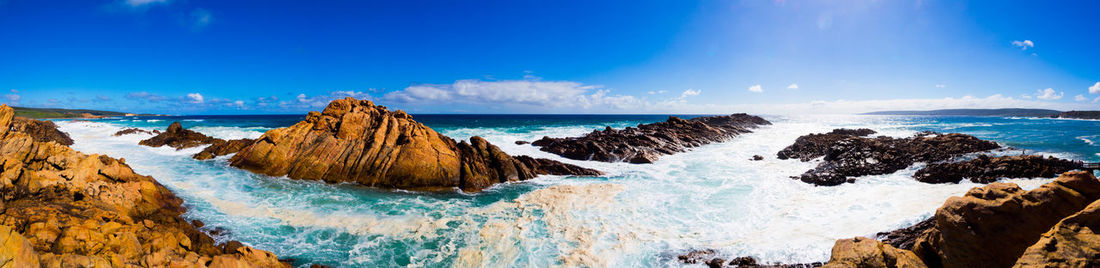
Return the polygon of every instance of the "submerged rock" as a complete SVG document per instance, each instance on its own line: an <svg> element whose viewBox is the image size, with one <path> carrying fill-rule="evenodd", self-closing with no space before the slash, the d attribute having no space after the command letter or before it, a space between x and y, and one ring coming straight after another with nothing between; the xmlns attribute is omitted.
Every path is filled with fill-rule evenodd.
<svg viewBox="0 0 1100 268"><path fill-rule="evenodd" d="M772 124L761 117L744 114L735 114L726 116L716 116L702 117L685 120L673 116L663 122L644 124L619 130L608 127L601 131L594 131L581 137L559 138L545 137L530 144L541 147L540 150L556 154L570 159L609 162L654 163L661 155L668 155L686 151L687 149L711 143L724 141L741 134L751 132L750 128Z"/></svg>
<svg viewBox="0 0 1100 268"><path fill-rule="evenodd" d="M1081 168L1082 162L1033 155L992 157L981 155L977 158L972 160L959 162L931 164L917 171L914 177L919 181L929 183L957 183L965 179L978 183L990 183L1002 178L1034 178L1039 177L1050 178L1067 171Z"/></svg>
<svg viewBox="0 0 1100 268"><path fill-rule="evenodd" d="M176 150L196 147L216 142L218 139L210 137L200 133L182 128L181 124L178 122L173 122L167 129L166 131L148 139L140 141L138 144L153 147L160 147L165 145L178 149Z"/></svg>
<svg viewBox="0 0 1100 268"><path fill-rule="evenodd" d="M808 135L798 138L794 144L784 149L777 154L780 159L796 158L806 161L823 156L823 161L816 167L795 178L807 183L824 186L832 186L855 181L854 177L870 175L889 174L910 166L916 162L933 162L945 160L964 154L990 150L1001 147L995 143L982 140L969 135L952 133L942 134L927 132L908 138L898 138L884 137L868 138L852 135L848 133L867 133L862 131L837 130L832 133Z"/></svg>
<svg viewBox="0 0 1100 268"><path fill-rule="evenodd" d="M537 162L545 168L531 168L534 162L517 160L480 137L472 137L469 142L457 142L416 121L403 111L391 111L370 101L348 98L333 101L321 112L310 112L305 120L289 127L270 130L257 140L245 147L229 160L232 166L272 176L287 176L294 179L319 180L333 183L351 182L366 186L420 190L446 189L456 187L468 191L478 191L495 183L525 180L556 170L577 171L586 169L550 160Z"/></svg>
<svg viewBox="0 0 1100 268"><path fill-rule="evenodd" d="M15 117L12 122L10 127L15 131L24 133L34 138L35 141L43 142L47 142L51 141L56 142L62 145L72 145L74 141L70 137L68 134L59 130L54 122L48 121L38 120L20 117Z"/></svg>
<svg viewBox="0 0 1100 268"><path fill-rule="evenodd" d="M936 211L935 226L924 233L915 244L913 251L931 266L954 267L1012 267L1029 247L1035 244L1062 219L1081 211L1100 197L1100 182L1089 172L1067 172L1052 182L1030 191L1025 191L1015 184L1007 183L995 183L972 189L961 197L951 197ZM1068 251L1060 251L1056 249L1045 252L1075 253ZM1073 251L1087 250L1076 247Z"/></svg>
<svg viewBox="0 0 1100 268"><path fill-rule="evenodd" d="M245 247L230 252L217 245L212 238L196 229L181 217L185 210L180 199L150 177L137 174L122 160L100 155L87 155L55 142L42 142L12 126L14 110L3 104L0 108L0 213L0 262L15 267L164 267L172 266L191 267L228 267L288 267L269 252Z"/></svg>
<svg viewBox="0 0 1100 268"><path fill-rule="evenodd" d="M226 155L238 152L255 141L252 139L246 139L226 140L216 139L212 144L199 153L193 156L194 159L203 160L211 159L218 156Z"/></svg>
<svg viewBox="0 0 1100 268"><path fill-rule="evenodd" d="M113 136L119 136L133 134L160 134L159 130L150 131L138 128L128 128L121 130L113 134Z"/></svg>

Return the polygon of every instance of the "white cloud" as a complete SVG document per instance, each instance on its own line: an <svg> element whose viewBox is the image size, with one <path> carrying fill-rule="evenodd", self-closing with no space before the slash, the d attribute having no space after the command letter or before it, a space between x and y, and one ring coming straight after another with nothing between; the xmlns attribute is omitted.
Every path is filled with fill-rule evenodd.
<svg viewBox="0 0 1100 268"><path fill-rule="evenodd" d="M761 93L763 90L761 85L757 84L758 85L754 85L748 88L748 91L757 93Z"/></svg>
<svg viewBox="0 0 1100 268"><path fill-rule="evenodd" d="M1088 92L1091 94L1100 94L1100 82L1096 82L1094 85L1088 88Z"/></svg>
<svg viewBox="0 0 1100 268"><path fill-rule="evenodd" d="M681 93L680 99L681 98L685 98L689 96L696 96L700 94L701 92L701 90L696 90L688 89Z"/></svg>
<svg viewBox="0 0 1100 268"><path fill-rule="evenodd" d="M166 99L166 97L159 95L143 91L141 92L131 92L126 95L127 99L137 99L144 100L150 102L158 102L162 101Z"/></svg>
<svg viewBox="0 0 1100 268"><path fill-rule="evenodd" d="M1088 99L1088 98L1080 94L1079 94L1074 97L1075 102L1076 101L1087 101Z"/></svg>
<svg viewBox="0 0 1100 268"><path fill-rule="evenodd" d="M649 91L648 94L651 95L659 94L663 94L667 93L667 90L660 90L656 91Z"/></svg>
<svg viewBox="0 0 1100 268"><path fill-rule="evenodd" d="M487 81L472 79L458 80L451 84L428 84L411 86L404 89L387 93L382 98L383 100L404 103L425 105L430 104L470 104L480 108L501 107L522 108L528 111L574 111L578 108L602 111L612 111L616 109L635 109L645 105L646 100L628 95L612 95L610 90L597 85L588 85L571 81L544 81L536 77L530 76L520 80L509 80ZM697 95L699 90L689 90L680 95ZM662 90L653 93L658 94L666 92Z"/></svg>
<svg viewBox="0 0 1100 268"><path fill-rule="evenodd" d="M213 16L211 12L205 9L197 8L191 12L191 21L193 30L199 30L207 26L213 22Z"/></svg>
<svg viewBox="0 0 1100 268"><path fill-rule="evenodd" d="M1097 98L1093 99L1091 103L1096 103L1100 102L1100 97L1095 97Z"/></svg>
<svg viewBox="0 0 1100 268"><path fill-rule="evenodd" d="M943 84L936 84L935 87L938 88L944 88L947 86Z"/></svg>
<svg viewBox="0 0 1100 268"><path fill-rule="evenodd" d="M333 91L323 95L309 96L303 93L297 95L293 100L283 101L279 101L277 105L282 108L287 109L319 109L324 107L333 100L351 97L358 99L364 99L368 100L373 98L369 94L359 91ZM278 100L275 96L265 98L261 97L257 99L257 106L266 106Z"/></svg>
<svg viewBox="0 0 1100 268"><path fill-rule="evenodd" d="M787 88L788 89L797 89L799 88L798 84L794 83L790 84Z"/></svg>
<svg viewBox="0 0 1100 268"><path fill-rule="evenodd" d="M18 93L20 92L16 89L10 89L10 92L14 93ZM1100 83L1097 84L1100 85Z"/></svg>
<svg viewBox="0 0 1100 268"><path fill-rule="evenodd" d="M4 96L6 101L10 104L14 105L19 103L21 99L21 96L16 94L7 94Z"/></svg>
<svg viewBox="0 0 1100 268"><path fill-rule="evenodd" d="M132 7L140 7L152 4L165 3L169 2L167 1L169 0L125 0L124 3L129 6Z"/></svg>
<svg viewBox="0 0 1100 268"><path fill-rule="evenodd" d="M1064 96L1064 92L1057 92L1051 88L1048 88L1044 89L1038 89L1036 94L1035 97L1039 99L1046 100L1056 100L1060 99Z"/></svg>
<svg viewBox="0 0 1100 268"><path fill-rule="evenodd" d="M1025 40L1021 41L1017 40L1012 42L1012 45L1016 46L1021 48L1021 50L1026 50L1029 48L1034 47L1034 43L1030 40Z"/></svg>
<svg viewBox="0 0 1100 268"><path fill-rule="evenodd" d="M189 103L196 104L202 104L204 103L204 99L202 95L198 93L190 93L186 95L186 99Z"/></svg>

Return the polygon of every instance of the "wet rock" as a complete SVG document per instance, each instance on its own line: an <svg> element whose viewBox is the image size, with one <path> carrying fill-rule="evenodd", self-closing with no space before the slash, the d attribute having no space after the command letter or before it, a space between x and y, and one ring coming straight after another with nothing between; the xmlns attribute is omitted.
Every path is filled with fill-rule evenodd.
<svg viewBox="0 0 1100 268"><path fill-rule="evenodd" d="M458 188L467 191L478 191L499 182L527 180L544 171L564 169L556 168L532 169L530 161L524 162L510 156L480 137L472 137L469 142L457 142L416 121L403 111L391 111L370 101L348 98L333 101L321 112L310 112L305 120L289 127L270 130L257 140L246 146L230 159L231 165L258 173L275 176L287 176L294 179L319 180L333 183L350 182L366 186L418 190L436 190ZM581 170L578 168L569 168L564 170Z"/></svg>
<svg viewBox="0 0 1100 268"><path fill-rule="evenodd" d="M964 179L979 183L990 183L1002 178L1050 178L1067 171L1077 169L1082 166L1082 162L1033 155L992 157L981 155L977 158L972 160L959 162L931 164L917 171L914 177L919 181L929 183L957 183Z"/></svg>
<svg viewBox="0 0 1100 268"><path fill-rule="evenodd" d="M1095 201L1083 210L1063 219L1050 230L1043 234L1037 242L1026 249L1014 266L1018 267L1100 267L1100 234L1096 234L1100 229L1100 201Z"/></svg>
<svg viewBox="0 0 1100 268"><path fill-rule="evenodd" d="M181 200L152 178L137 174L121 160L101 155L87 155L55 142L41 142L11 126L14 109L0 104L0 211L0 237L0 247L0 260L11 255L14 262L33 263L35 254L41 267L165 267L169 266L204 267L211 261L235 262L240 267L287 267L270 261L277 260L270 252L253 250L251 254L224 251L216 246L213 239L197 230L181 216L185 211ZM20 242L15 233L24 238L27 243Z"/></svg>
<svg viewBox="0 0 1100 268"><path fill-rule="evenodd" d="M820 157L824 156L832 145L842 140L854 137L858 137L870 135L877 132L870 129L845 129L835 129L828 133L817 133L802 136L796 139L795 143L785 148L776 154L778 159L785 160L793 158L802 160L804 162Z"/></svg>
<svg viewBox="0 0 1100 268"><path fill-rule="evenodd" d="M733 257L728 261L724 258L720 257L717 252L710 249L692 251L684 254L678 255L677 258L681 263L688 264L703 264L713 268L726 267L748 267L771 268L805 268L820 267L825 264L819 262L798 264L783 264L779 263L767 264L759 263L754 257Z"/></svg>
<svg viewBox="0 0 1100 268"><path fill-rule="evenodd" d="M760 155L754 155L751 160L754 161L760 161L764 160L764 157Z"/></svg>
<svg viewBox="0 0 1100 268"><path fill-rule="evenodd" d="M121 130L113 134L113 136L119 136L133 134L147 134L151 135L156 134L160 134L159 130L150 131L138 128L127 128L122 130Z"/></svg>
<svg viewBox="0 0 1100 268"><path fill-rule="evenodd" d="M619 130L608 127L601 131L595 131L580 137L558 138L545 137L532 143L543 151L553 153L570 159L609 162L652 163L662 156L686 151L687 149L711 143L724 141L741 134L750 132L750 129L763 125L770 125L768 121L762 118L745 114L732 114L734 115L702 117L685 120L674 116L663 122L644 124Z"/></svg>
<svg viewBox="0 0 1100 268"><path fill-rule="evenodd" d="M685 254L682 254L677 257L680 262L688 264L704 263L710 260L715 258L716 251L709 249L699 250L689 252Z"/></svg>
<svg viewBox="0 0 1100 268"><path fill-rule="evenodd" d="M514 142L516 145L521 145L530 144L530 142L526 141L519 140Z"/></svg>
<svg viewBox="0 0 1100 268"><path fill-rule="evenodd" d="M211 145L205 148L199 153L193 156L194 159L201 160L205 160L238 152L255 141L252 139L245 139L227 140L216 139Z"/></svg>
<svg viewBox="0 0 1100 268"><path fill-rule="evenodd" d="M596 176L604 175L603 173L597 170L585 168L579 166L568 164L553 160L541 158L535 158L525 155L515 156L515 159L523 163L536 174L563 175Z"/></svg>
<svg viewBox="0 0 1100 268"><path fill-rule="evenodd" d="M863 237L855 237L857 238L837 240L832 249L830 259L824 267L928 267L925 263L912 252L907 250L901 250L887 244L871 239Z"/></svg>
<svg viewBox="0 0 1100 268"><path fill-rule="evenodd" d="M140 145L155 147L167 146L175 148L178 150L195 147L215 143L218 139L210 137L200 133L182 128L181 124L178 122L173 122L167 129L166 131L153 137L139 142Z"/></svg>
<svg viewBox="0 0 1100 268"><path fill-rule="evenodd" d="M35 141L42 142L48 142L52 141L67 146L73 144L73 141L68 134L57 129L55 122L38 120L20 117L14 117L10 127L15 131L24 133L33 137Z"/></svg>
<svg viewBox="0 0 1100 268"><path fill-rule="evenodd" d="M1100 183L1090 172L1071 171L1063 174L1053 182L1041 186L1035 190L1025 191L1015 184L1007 183L995 183L972 189L961 197L951 197L936 211L935 226L921 235L914 246L913 251L931 266L954 267L1009 267L1015 264L1019 257L1062 219L1081 211L1100 197Z"/></svg>
<svg viewBox="0 0 1100 268"><path fill-rule="evenodd" d="M946 160L965 154L995 149L1000 147L996 143L982 140L965 134L942 134L927 132L908 138L897 138L885 137L867 138L844 134L812 134L801 137L792 145L784 149L777 154L780 158L796 158L806 161L823 156L823 161L816 167L796 177L804 182L822 186L832 186L854 181L858 176L889 174L910 166L916 162L934 162ZM849 133L852 131L840 131L837 133Z"/></svg>
<svg viewBox="0 0 1100 268"><path fill-rule="evenodd" d="M899 249L904 249L908 250L912 248L918 237L926 231L935 226L935 218L933 217L922 221L914 225L889 232L881 232L876 235L877 238L883 242Z"/></svg>

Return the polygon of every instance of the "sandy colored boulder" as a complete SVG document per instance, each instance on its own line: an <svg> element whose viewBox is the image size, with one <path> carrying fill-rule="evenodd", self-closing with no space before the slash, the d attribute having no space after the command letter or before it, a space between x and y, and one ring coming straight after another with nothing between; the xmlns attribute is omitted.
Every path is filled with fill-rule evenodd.
<svg viewBox="0 0 1100 268"><path fill-rule="evenodd" d="M232 166L272 176L287 176L294 179L318 180L332 183L349 182L375 187L420 190L447 189L457 187L466 191L478 191L496 183L526 180L550 168L533 169L524 162L515 159L480 137L472 137L469 142L457 142L416 121L403 111L391 111L370 101L347 98L333 101L321 112L310 112L305 120L289 127L270 130L257 140L241 150L229 160ZM553 160L543 164L568 165ZM572 167L557 170L575 170L584 168Z"/></svg>
<svg viewBox="0 0 1100 268"><path fill-rule="evenodd" d="M913 251L931 266L956 267L1011 267L1030 245L1036 244L1040 237L1066 216L1075 214L1100 197L1100 183L1091 173L1080 171L1066 172L1054 181L1031 191L1025 191L1015 184L1003 183L994 183L971 190L962 197L951 197L937 210L935 227L925 232L914 245Z"/></svg>
<svg viewBox="0 0 1100 268"><path fill-rule="evenodd" d="M824 267L833 267L837 268L844 267L874 268L883 267L913 268L928 267L911 251L898 249L888 244L864 237L857 237L855 238L838 240L834 245L831 252L831 258Z"/></svg>
<svg viewBox="0 0 1100 268"><path fill-rule="evenodd" d="M1100 267L1100 234L1096 234L1100 229L1100 201L1095 201L1081 211L1062 220L1051 229L1042 235L1038 242L1028 248L1016 263L1015 267L1035 267L1039 266L1052 267Z"/></svg>

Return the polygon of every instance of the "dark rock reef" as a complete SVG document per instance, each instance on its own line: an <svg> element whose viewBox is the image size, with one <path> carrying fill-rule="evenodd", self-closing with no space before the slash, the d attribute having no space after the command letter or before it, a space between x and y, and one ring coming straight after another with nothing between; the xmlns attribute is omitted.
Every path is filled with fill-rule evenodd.
<svg viewBox="0 0 1100 268"><path fill-rule="evenodd" d="M876 238L896 248L909 250L911 249L920 235L929 229L935 226L935 218L929 218L911 226L888 232L881 232L876 235Z"/></svg>
<svg viewBox="0 0 1100 268"><path fill-rule="evenodd" d="M990 157L986 155L980 155L976 159L959 162L931 164L917 171L914 177L919 181L929 183L957 183L965 179L978 183L990 183L1002 178L1033 178L1037 177L1052 178L1064 172L1081 168L1081 162L1048 157L1030 155L1014 156Z"/></svg>
<svg viewBox="0 0 1100 268"><path fill-rule="evenodd" d="M1001 147L995 143L982 140L969 135L953 133L947 134L924 132L909 138L894 138L882 136L874 138L870 138L853 135L867 133L866 131L849 131L845 130L822 134L812 134L798 138L794 144L780 151L777 155L780 159L796 158L807 161L824 156L823 161L816 167L795 178L804 182L824 186L832 186L854 181L854 177L869 175L889 174L908 167L917 162L934 162L946 160L965 154L990 150Z"/></svg>
<svg viewBox="0 0 1100 268"><path fill-rule="evenodd" d="M116 159L101 155L85 155L57 142L43 142L13 126L13 109L3 104L0 108L0 263L6 267L288 267L272 253L247 247L230 248L215 244L212 238L198 230L180 216L186 211L181 205L182 201L151 177L135 174L123 159Z"/></svg>
<svg viewBox="0 0 1100 268"><path fill-rule="evenodd" d="M14 117L10 126L13 131L24 133L32 137L35 141L44 142L54 141L62 145L72 145L74 141L73 141L68 134L58 130L56 124L51 121L45 121L19 117Z"/></svg>
<svg viewBox="0 0 1100 268"><path fill-rule="evenodd" d="M733 257L728 260L722 257L716 251L709 249L704 250L696 250L677 256L678 261L685 264L703 264L711 268L734 267L747 267L770 268L805 268L820 267L825 264L819 262L802 264L787 264L775 263L769 264L759 263L755 258L745 256L737 257Z"/></svg>
<svg viewBox="0 0 1100 268"><path fill-rule="evenodd" d="M193 156L194 159L203 160L211 159L218 156L226 155L238 152L255 141L252 139L244 139L228 140L216 139L212 144L199 153Z"/></svg>
<svg viewBox="0 0 1100 268"><path fill-rule="evenodd" d="M218 139L193 131L182 128L181 124L178 122L173 122L167 129L166 131L148 139L140 141L138 144L153 147L160 147L165 145L178 149L176 150L196 147L213 143Z"/></svg>
<svg viewBox="0 0 1100 268"><path fill-rule="evenodd" d="M732 114L734 115L700 117L687 120L672 116L663 122L644 124L619 130L608 127L601 131L594 131L581 137L559 138L545 137L530 144L541 147L540 150L556 154L570 159L609 162L654 163L659 156L683 152L690 148L696 147L711 143L724 141L741 134L751 132L750 129L763 125L772 124L761 117L744 114Z"/></svg>
<svg viewBox="0 0 1100 268"><path fill-rule="evenodd" d="M138 128L127 128L122 130L121 130L113 134L113 136L119 136L133 134L149 134L153 135L160 134L162 133L158 130L149 131Z"/></svg>
<svg viewBox="0 0 1100 268"><path fill-rule="evenodd" d="M287 176L295 179L318 180L334 183L351 182L366 186L420 190L447 189L457 187L466 191L478 191L495 183L526 180L541 174L560 172L572 175L590 175L598 172L551 160L522 160L510 156L480 137L472 137L469 142L457 142L416 121L402 110L391 111L370 101L348 98L333 101L321 112L310 112L305 120L289 127L270 130L257 140L246 146L229 160L232 166L272 176Z"/></svg>

